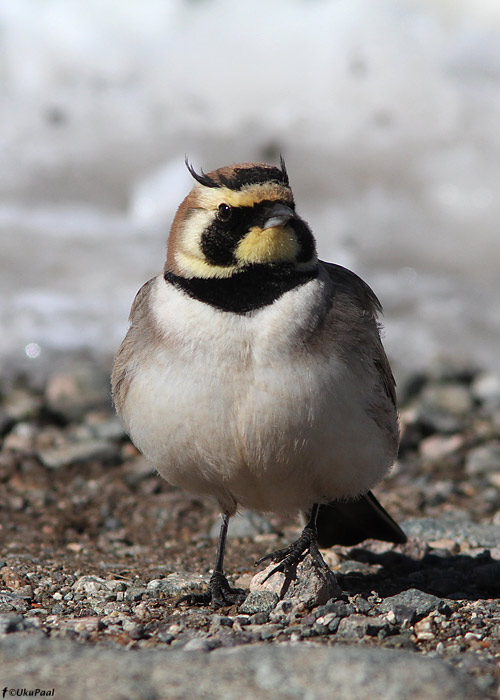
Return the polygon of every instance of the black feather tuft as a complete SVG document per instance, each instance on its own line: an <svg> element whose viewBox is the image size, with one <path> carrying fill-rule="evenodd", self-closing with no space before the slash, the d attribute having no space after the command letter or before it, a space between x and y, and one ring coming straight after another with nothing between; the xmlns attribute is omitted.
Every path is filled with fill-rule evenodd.
<svg viewBox="0 0 500 700"><path fill-rule="evenodd" d="M280 163L281 171L283 176L283 180L284 184L289 185L289 180L287 171L285 163L285 161L282 154L280 154Z"/></svg>
<svg viewBox="0 0 500 700"><path fill-rule="evenodd" d="M202 169L200 175L195 171L193 166L188 162L188 158L186 155L185 159L185 163L188 170L194 179L201 184L207 187L216 188L221 186L221 183L208 176Z"/></svg>

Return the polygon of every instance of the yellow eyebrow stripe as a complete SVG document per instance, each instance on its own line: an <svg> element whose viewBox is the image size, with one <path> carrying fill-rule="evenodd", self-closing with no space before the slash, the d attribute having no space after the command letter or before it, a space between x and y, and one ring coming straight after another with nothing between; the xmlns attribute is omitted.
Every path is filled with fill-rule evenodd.
<svg viewBox="0 0 500 700"><path fill-rule="evenodd" d="M259 183L250 185L236 191L224 186L212 189L201 186L198 187L198 200L201 205L208 209L216 209L222 202L234 207L250 207L263 201L287 201L292 202L292 198L290 190L286 187L277 183Z"/></svg>

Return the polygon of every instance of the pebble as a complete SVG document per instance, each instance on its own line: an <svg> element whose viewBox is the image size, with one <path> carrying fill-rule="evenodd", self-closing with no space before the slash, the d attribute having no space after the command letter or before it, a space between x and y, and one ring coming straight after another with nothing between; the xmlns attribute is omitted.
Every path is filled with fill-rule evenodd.
<svg viewBox="0 0 500 700"><path fill-rule="evenodd" d="M23 422L37 417L43 404L41 398L37 395L24 389L18 388L13 388L6 396L3 400L1 406L5 423L9 422Z"/></svg>
<svg viewBox="0 0 500 700"><path fill-rule="evenodd" d="M57 371L50 375L47 381L45 391L45 400L49 410L62 416L67 420L82 420L89 411L106 407L111 408L111 401L109 375L105 369L84 361L79 361L76 365L64 371Z"/></svg>
<svg viewBox="0 0 500 700"><path fill-rule="evenodd" d="M198 592L204 589L208 584L208 577L204 577L198 574L194 574L185 572L178 572L168 575L163 579L156 579L152 580L147 584L146 589L149 594L158 595L162 593L169 596L180 596L192 592Z"/></svg>
<svg viewBox="0 0 500 700"><path fill-rule="evenodd" d="M106 463L110 463L118 461L119 457L119 452L116 446L106 440L87 440L73 443L69 442L57 447L39 450L37 454L42 464L47 468L53 470L57 470L66 466L83 463L94 460Z"/></svg>
<svg viewBox="0 0 500 700"><path fill-rule="evenodd" d="M490 409L500 408L500 375L489 372L481 372L474 380L471 387L471 392L473 397L484 404Z"/></svg>
<svg viewBox="0 0 500 700"><path fill-rule="evenodd" d="M419 450L422 459L436 461L455 453L463 447L464 443L464 437L460 434L448 435L444 436L435 434L423 439L420 443Z"/></svg>
<svg viewBox="0 0 500 700"><path fill-rule="evenodd" d="M19 631L26 628L27 624L23 616L19 614L13 613L0 613L0 634L7 634Z"/></svg>
<svg viewBox="0 0 500 700"><path fill-rule="evenodd" d="M135 602L140 601L143 597L144 593L146 592L147 588L142 586L131 586L126 590L124 598L127 601L131 602Z"/></svg>
<svg viewBox="0 0 500 700"><path fill-rule="evenodd" d="M395 621L399 623L410 622L414 622L418 619L427 615L434 610L443 610L446 604L438 597L424 592L417 589L409 589L387 598L381 603L379 607L382 613L393 613Z"/></svg>
<svg viewBox="0 0 500 700"><path fill-rule="evenodd" d="M444 414L461 417L470 412L472 408L472 397L468 387L462 385L457 383L443 383L445 384L430 385L425 388L422 394L421 398L423 405L423 411L428 410L435 411Z"/></svg>
<svg viewBox="0 0 500 700"><path fill-rule="evenodd" d="M243 603L239 607L239 613L253 615L257 613L267 615L275 608L279 600L279 596L276 592L267 590L251 590L251 591Z"/></svg>
<svg viewBox="0 0 500 700"><path fill-rule="evenodd" d="M268 518L256 511L245 510L237 513L231 518L230 525L228 529L228 538L236 538L243 539L249 537L254 537L258 535L274 533L274 528ZM213 524L209 534L212 539L217 540L219 536L220 528L220 519Z"/></svg>
<svg viewBox="0 0 500 700"><path fill-rule="evenodd" d="M420 539L429 542L445 539L453 540L458 543L467 543L471 546L488 548L497 546L500 541L500 525L492 525L475 523L459 518L442 517L444 518L419 518L406 520L400 524L408 536Z"/></svg>
<svg viewBox="0 0 500 700"><path fill-rule="evenodd" d="M353 614L353 615L339 619L336 629L336 638L343 641L356 641L367 636L387 636L391 629L391 624L385 619L378 617L373 617L360 614ZM332 625L330 621L329 629L331 630Z"/></svg>
<svg viewBox="0 0 500 700"><path fill-rule="evenodd" d="M497 473L500 471L500 441L496 440L477 447L470 450L466 458L465 465L465 471L472 476L480 474Z"/></svg>

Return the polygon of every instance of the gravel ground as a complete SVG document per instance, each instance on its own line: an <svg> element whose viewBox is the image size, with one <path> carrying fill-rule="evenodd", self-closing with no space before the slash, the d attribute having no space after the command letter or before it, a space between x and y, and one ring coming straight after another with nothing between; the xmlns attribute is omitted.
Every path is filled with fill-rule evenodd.
<svg viewBox="0 0 500 700"><path fill-rule="evenodd" d="M204 697L300 697L305 688L310 698L332 697L334 682L336 697L419 698L499 698L500 675L500 377L449 361L438 361L424 373L406 378L400 389L402 436L400 457L390 477L375 492L410 537L407 544L395 547L370 541L353 548L335 547L324 554L344 593L317 606L311 598L290 597L280 602L276 593L253 591L242 606L222 609L174 607L178 596L206 585L214 559L218 520L217 508L167 485L151 469L126 438L110 406L107 370L82 360L73 367L53 373L43 384L21 376L3 383L0 408L0 685L9 689L53 689L58 698L139 698L186 697L204 683ZM232 583L248 590L255 572L253 561L297 537L300 521L244 512L231 523L226 565Z"/></svg>

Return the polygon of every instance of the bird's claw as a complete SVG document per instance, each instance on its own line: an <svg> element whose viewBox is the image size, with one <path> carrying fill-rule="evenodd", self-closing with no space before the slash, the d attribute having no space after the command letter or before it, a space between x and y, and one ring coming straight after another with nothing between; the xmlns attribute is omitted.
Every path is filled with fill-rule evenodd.
<svg viewBox="0 0 500 700"><path fill-rule="evenodd" d="M183 603L190 605L210 605L215 609L226 606L242 603L246 596L246 592L242 589L236 588L232 588L224 575L218 572L214 572L211 577L209 583L209 590L203 593L193 593L187 594L178 599L175 604L176 607Z"/></svg>
<svg viewBox="0 0 500 700"><path fill-rule="evenodd" d="M297 540L292 543L287 547L263 556L256 562L256 566L266 561L278 562L277 565L268 572L262 583L266 581L277 572L281 572L286 575L290 570L300 562L305 552L309 552L320 568L330 570L318 549L316 538L316 532L310 527L306 527Z"/></svg>

